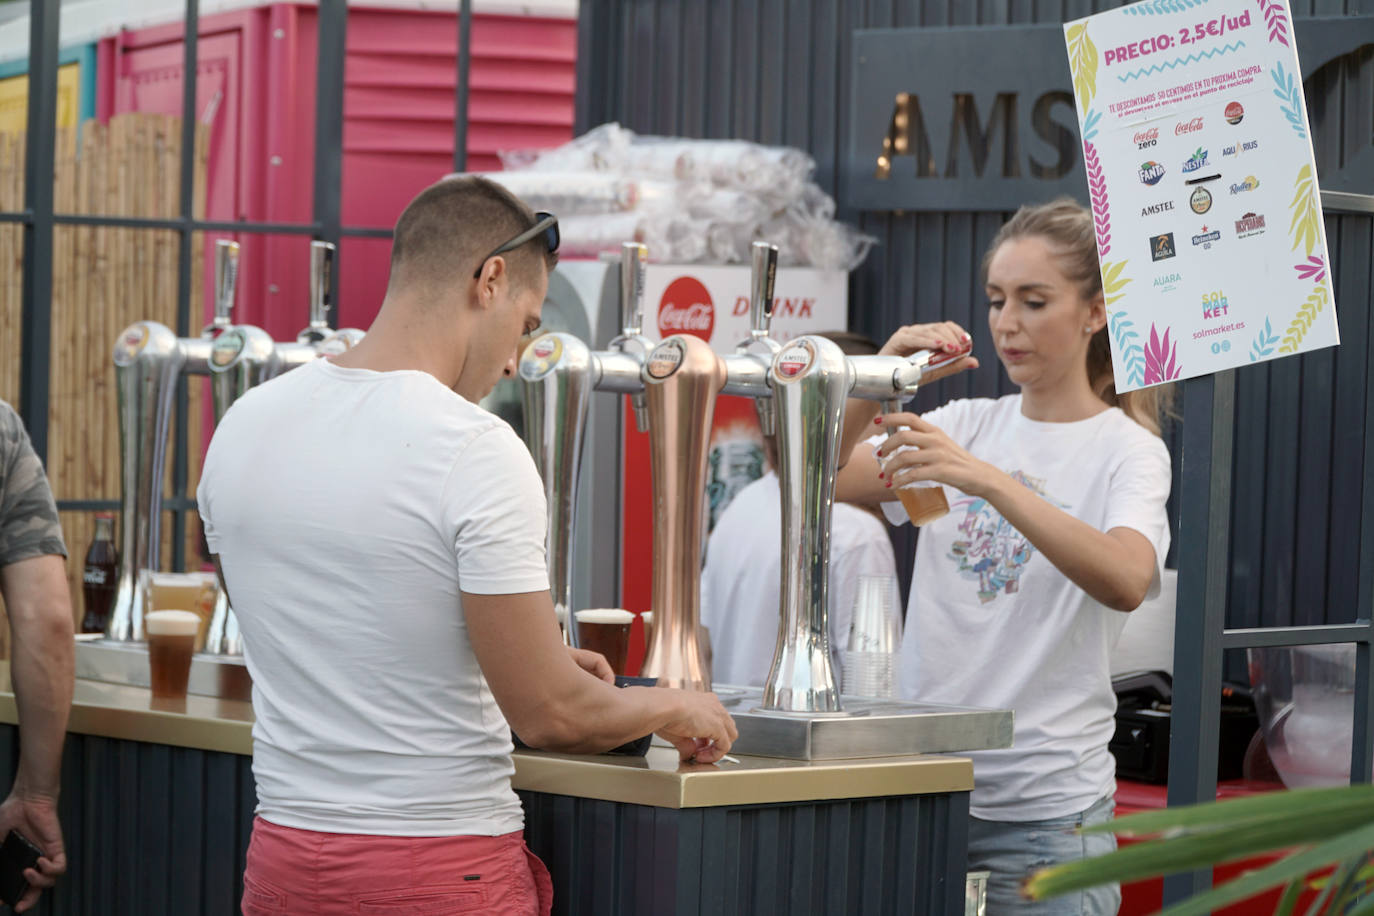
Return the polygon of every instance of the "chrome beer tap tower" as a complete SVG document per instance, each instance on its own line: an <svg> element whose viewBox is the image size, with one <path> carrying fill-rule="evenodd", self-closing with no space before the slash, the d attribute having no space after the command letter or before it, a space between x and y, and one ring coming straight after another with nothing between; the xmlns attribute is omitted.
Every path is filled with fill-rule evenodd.
<svg viewBox="0 0 1374 916"><path fill-rule="evenodd" d="M226 329L215 341L209 361L214 417L217 426L234 402L250 389L282 373L322 356L343 352L362 339L365 333L357 329L333 330L328 324L327 316L332 304L330 284L335 248L330 242L311 241L310 303L308 323L293 342L275 342L266 331L253 326L237 325ZM243 654L238 622L222 588L218 594L207 634L205 653L234 656Z"/></svg>
<svg viewBox="0 0 1374 916"><path fill-rule="evenodd" d="M208 374L214 341L230 324L237 279L239 244L221 239L216 243L214 320L195 338L180 338L162 323L144 320L130 325L117 338L113 352L117 383L121 462L120 565L116 595L105 637L118 642L143 639L144 596L138 579L144 569L157 569L160 564L160 519L168 427L178 378L183 374Z"/></svg>
<svg viewBox="0 0 1374 916"><path fill-rule="evenodd" d="M553 601L567 643L577 646L576 629L570 605L573 585L572 540L576 517L579 476L591 391L602 391L629 395L640 432L649 430L641 368L654 345L641 332L643 305L643 268L648 249L637 243L624 243L619 257L621 333L610 341L606 350L593 351L575 335L560 332L541 335L524 348L518 369L522 384L525 438L544 482L548 514L546 549Z"/></svg>

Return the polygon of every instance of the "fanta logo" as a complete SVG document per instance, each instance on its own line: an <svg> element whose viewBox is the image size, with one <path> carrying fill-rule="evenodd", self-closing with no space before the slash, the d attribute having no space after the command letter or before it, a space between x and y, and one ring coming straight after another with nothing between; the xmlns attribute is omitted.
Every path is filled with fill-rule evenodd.
<svg viewBox="0 0 1374 916"><path fill-rule="evenodd" d="M1253 176L1248 176L1242 182L1236 183L1231 185L1229 190L1232 195L1251 191L1258 187L1259 183L1257 179Z"/></svg>
<svg viewBox="0 0 1374 916"><path fill-rule="evenodd" d="M1165 173L1164 167L1159 163L1151 160L1142 163L1138 172L1138 175L1141 182L1147 185L1154 185L1158 183Z"/></svg>
<svg viewBox="0 0 1374 916"><path fill-rule="evenodd" d="M1153 127L1146 130L1136 132L1133 137L1133 141L1139 149L1146 149L1156 145L1159 131L1157 127Z"/></svg>
<svg viewBox="0 0 1374 916"><path fill-rule="evenodd" d="M677 333L688 333L710 341L714 326L714 306L706 287L695 278L685 276L674 280L666 289L661 300L658 316L658 326L661 336L665 337Z"/></svg>
<svg viewBox="0 0 1374 916"><path fill-rule="evenodd" d="M1196 171L1208 163L1208 151L1200 147L1183 163L1182 170L1185 173Z"/></svg>
<svg viewBox="0 0 1374 916"><path fill-rule="evenodd" d="M1187 121L1176 124L1174 131L1175 135L1178 136L1194 132L1199 131L1203 128L1203 118L1199 116Z"/></svg>

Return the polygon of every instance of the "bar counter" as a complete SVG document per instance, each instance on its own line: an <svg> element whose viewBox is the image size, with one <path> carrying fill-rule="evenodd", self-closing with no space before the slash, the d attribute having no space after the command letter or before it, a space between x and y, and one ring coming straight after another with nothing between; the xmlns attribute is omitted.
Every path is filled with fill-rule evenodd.
<svg viewBox="0 0 1374 916"><path fill-rule="evenodd" d="M644 758L516 751L513 784L526 807L526 839L555 877L555 913L962 913L971 764L965 757L925 756L813 762L750 757L714 765L681 764L674 749L654 746ZM237 914L243 864L256 798L250 769L252 704L192 695L184 701L155 701L147 689L77 680L64 761L62 816L71 866L67 877L39 912L83 914L164 913ZM0 768L8 786L17 758L16 711L7 662L0 671Z"/></svg>

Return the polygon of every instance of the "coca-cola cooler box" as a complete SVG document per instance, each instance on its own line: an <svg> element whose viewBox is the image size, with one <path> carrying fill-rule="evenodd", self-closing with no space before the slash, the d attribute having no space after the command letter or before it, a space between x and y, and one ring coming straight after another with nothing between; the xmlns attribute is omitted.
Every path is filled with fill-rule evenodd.
<svg viewBox="0 0 1374 916"><path fill-rule="evenodd" d="M646 267L644 334L657 341L674 334L692 334L705 340L721 355L733 353L738 343L748 338L750 269L746 266L680 266L651 264ZM651 474L648 436L638 432L626 407L621 541L622 553L621 601L624 608L639 612L650 609L652 558ZM752 399L723 395L716 399L707 486L711 527L737 491L764 474L765 458ZM806 268L784 268L777 271L771 337L782 342L806 334L845 329L848 323L848 273ZM631 657L630 668L637 671L638 659Z"/></svg>

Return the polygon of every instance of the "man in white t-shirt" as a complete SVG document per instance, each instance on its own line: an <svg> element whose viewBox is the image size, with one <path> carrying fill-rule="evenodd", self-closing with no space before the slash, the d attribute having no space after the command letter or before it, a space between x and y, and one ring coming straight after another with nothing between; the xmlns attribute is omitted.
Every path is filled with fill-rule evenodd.
<svg viewBox="0 0 1374 916"><path fill-rule="evenodd" d="M711 637L713 682L723 684L762 686L767 679L777 643L781 595L781 499L776 440L764 441L769 468L763 477L745 486L728 505L712 530L701 580L701 618ZM843 682L842 651L846 644L860 575L896 577L894 555L886 524L869 508L838 502L832 508L828 593L830 650L837 682ZM821 334L838 344L847 355L867 355L879 352L875 342L847 331Z"/></svg>
<svg viewBox="0 0 1374 916"><path fill-rule="evenodd" d="M489 913L549 913L549 876L522 843L523 812L512 787L511 729L534 747L596 753L654 731L700 762L719 760L735 736L733 723L713 695L655 688L616 688L604 658L564 647L555 620L544 562L545 503L533 460L507 424L476 406L502 376L513 374L520 338L536 328L557 246L557 220L531 210L495 183L470 177L442 181L417 195L396 223L387 296L365 339L346 355L309 364L250 391L225 416L211 444L198 494L206 537L242 627L254 701L254 767L259 803L245 874L243 913L375 911L420 902L434 910L461 905Z"/></svg>

